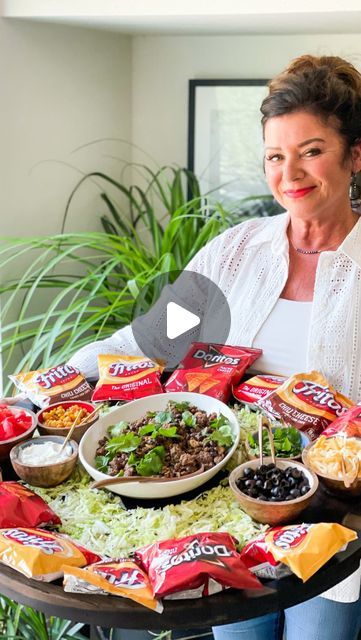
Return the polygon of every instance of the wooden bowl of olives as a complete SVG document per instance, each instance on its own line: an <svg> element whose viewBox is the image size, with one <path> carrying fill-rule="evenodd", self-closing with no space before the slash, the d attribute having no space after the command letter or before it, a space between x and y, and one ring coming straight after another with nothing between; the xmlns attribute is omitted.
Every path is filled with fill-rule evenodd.
<svg viewBox="0 0 361 640"><path fill-rule="evenodd" d="M272 461L272 457L265 457L261 466L259 459L251 460L236 467L230 474L229 483L231 488L244 511L255 520L272 526L294 520L309 504L318 487L318 479L316 474L299 462L287 459L276 459L276 466Z"/></svg>

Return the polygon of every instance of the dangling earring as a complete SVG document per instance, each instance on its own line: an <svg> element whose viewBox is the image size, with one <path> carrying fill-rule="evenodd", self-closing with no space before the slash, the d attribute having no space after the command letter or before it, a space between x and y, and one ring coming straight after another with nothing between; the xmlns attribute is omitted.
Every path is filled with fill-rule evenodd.
<svg viewBox="0 0 361 640"><path fill-rule="evenodd" d="M359 201L361 198L361 190L360 186L357 181L356 174L352 172L351 177L351 179L349 191L349 196L352 203L354 203L354 201Z"/></svg>

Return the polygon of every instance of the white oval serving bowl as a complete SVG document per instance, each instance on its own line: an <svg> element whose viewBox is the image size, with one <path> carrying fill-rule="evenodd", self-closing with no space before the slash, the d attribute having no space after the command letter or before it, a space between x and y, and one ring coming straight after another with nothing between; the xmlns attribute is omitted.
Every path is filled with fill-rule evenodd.
<svg viewBox="0 0 361 640"><path fill-rule="evenodd" d="M147 499L167 498L187 492L200 486L213 477L227 462L233 454L238 444L240 435L239 425L234 413L226 404L215 398L202 394L186 392L169 392L171 393L158 394L135 400L124 405L113 409L90 427L84 435L79 446L79 459L91 477L95 480L101 480L112 477L101 472L94 467L94 459L98 441L106 435L108 427L117 423L122 420L129 422L142 418L148 411L163 411L169 401L182 402L187 402L208 413L216 412L218 414L222 413L229 421L234 437L234 441L223 460L211 468L198 475L174 481L157 483L157 481L144 483L136 482L112 485L107 489L118 494L132 498Z"/></svg>

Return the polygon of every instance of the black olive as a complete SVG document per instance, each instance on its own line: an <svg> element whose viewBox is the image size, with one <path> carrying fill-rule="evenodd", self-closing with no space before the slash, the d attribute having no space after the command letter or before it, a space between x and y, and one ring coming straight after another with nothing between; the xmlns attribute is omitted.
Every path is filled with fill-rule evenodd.
<svg viewBox="0 0 361 640"><path fill-rule="evenodd" d="M297 489L291 489L290 494L293 498L297 498L300 497L300 491Z"/></svg>
<svg viewBox="0 0 361 640"><path fill-rule="evenodd" d="M271 469L272 471L276 469L276 467L274 463L268 463L270 464L266 465L268 470L270 471Z"/></svg>
<svg viewBox="0 0 361 640"><path fill-rule="evenodd" d="M250 488L254 488L255 484L255 481L252 479L247 479L244 484L245 487Z"/></svg>
<svg viewBox="0 0 361 640"><path fill-rule="evenodd" d="M263 489L267 491L271 490L273 486L273 484L271 480L266 480L263 485Z"/></svg>
<svg viewBox="0 0 361 640"><path fill-rule="evenodd" d="M300 491L301 495L305 495L310 489L309 485L304 485L302 486Z"/></svg>
<svg viewBox="0 0 361 640"><path fill-rule="evenodd" d="M256 498L257 496L258 498L258 491L254 488L252 489L250 489L249 492L250 497Z"/></svg>
<svg viewBox="0 0 361 640"><path fill-rule="evenodd" d="M257 498L257 499L261 500L266 501L268 500L267 496L266 496L263 494L259 494Z"/></svg>
<svg viewBox="0 0 361 640"><path fill-rule="evenodd" d="M291 474L294 479L296 479L301 478L303 474L302 473L300 469L294 468Z"/></svg>
<svg viewBox="0 0 361 640"><path fill-rule="evenodd" d="M292 497L294 496L289 495L287 496L286 496L285 500L287 501L295 499Z"/></svg>
<svg viewBox="0 0 361 640"><path fill-rule="evenodd" d="M260 473L255 473L254 477L253 478L255 481L260 480L262 480L262 475L258 474Z"/></svg>
<svg viewBox="0 0 361 640"><path fill-rule="evenodd" d="M255 484L257 486L255 487L262 488L263 488L263 484L264 484L263 480L259 479L260 480L257 480Z"/></svg>
<svg viewBox="0 0 361 640"><path fill-rule="evenodd" d="M279 499L275 496L271 496L270 501L277 502L275 501L279 501Z"/></svg>
<svg viewBox="0 0 361 640"><path fill-rule="evenodd" d="M258 472L262 474L262 475L267 472L267 465L262 465L258 468Z"/></svg>
<svg viewBox="0 0 361 640"><path fill-rule="evenodd" d="M273 485L273 486L277 486L281 483L280 482L278 475L274 474L272 474L270 479Z"/></svg>
<svg viewBox="0 0 361 640"><path fill-rule="evenodd" d="M291 488L295 486L297 484L295 479L291 476L289 476L287 480L288 486Z"/></svg>
<svg viewBox="0 0 361 640"><path fill-rule="evenodd" d="M252 478L254 475L254 470L250 467L246 467L243 472L243 476L247 478Z"/></svg>

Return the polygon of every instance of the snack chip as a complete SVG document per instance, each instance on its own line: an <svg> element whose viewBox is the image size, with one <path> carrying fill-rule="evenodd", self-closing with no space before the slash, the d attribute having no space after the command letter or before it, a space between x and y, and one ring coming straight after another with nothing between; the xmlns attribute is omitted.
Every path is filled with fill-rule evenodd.
<svg viewBox="0 0 361 640"><path fill-rule="evenodd" d="M123 558L109 561L103 561L91 564L84 568L69 566L63 566L64 576L64 581L63 583L65 592L80 593L87 593L91 592L105 595L110 594L125 597L133 600L159 613L163 612L163 607L160 601L153 597L152 590L148 577L135 561L128 558Z"/></svg>
<svg viewBox="0 0 361 640"><path fill-rule="evenodd" d="M346 544L357 538L356 532L337 523L318 523L316 524L299 524L272 528L265 532L265 543L268 551L274 559L285 564L304 582L317 572L324 564Z"/></svg>
<svg viewBox="0 0 361 640"><path fill-rule="evenodd" d="M27 577L42 581L49 582L63 576L62 565L82 566L102 560L100 556L91 552L64 535L50 532L39 528L15 527L0 529L0 561L23 574Z"/></svg>
<svg viewBox="0 0 361 640"><path fill-rule="evenodd" d="M9 376L12 381L21 392L25 392L28 398L37 406L43 408L55 403L63 401L90 400L93 390L91 386L77 368L65 363L46 369L42 369L25 373L14 374Z"/></svg>
<svg viewBox="0 0 361 640"><path fill-rule="evenodd" d="M334 389L327 381L322 374L316 371L312 371L308 373L300 373L292 376L276 389L270 392L265 398L258 401L257 406L264 410L269 417L278 419L307 433L313 441L328 425L346 412L355 403Z"/></svg>
<svg viewBox="0 0 361 640"><path fill-rule="evenodd" d="M243 382L242 382L237 386L233 387L232 391L235 398L245 404L254 406L257 401L264 398L273 390L279 387L286 379L284 376L264 375L257 375Z"/></svg>
<svg viewBox="0 0 361 640"><path fill-rule="evenodd" d="M92 401L115 400L130 401L139 398L158 393L162 393L163 389L160 380L160 376L164 367L144 356L127 356L119 355L98 355L99 379L92 396Z"/></svg>
<svg viewBox="0 0 361 640"><path fill-rule="evenodd" d="M262 350L253 348L207 343L193 342L184 358L165 384L166 392L185 391L203 393L227 402L230 396L232 384L237 384L248 367L262 354Z"/></svg>
<svg viewBox="0 0 361 640"><path fill-rule="evenodd" d="M236 548L235 540L229 533L200 533L177 539L163 540L139 549L135 553L136 559L140 561L141 565L148 574L154 594L160 597L169 597L182 599L200 597L210 595L229 587L241 589L248 588L260 588L261 584L255 576L245 567Z"/></svg>
<svg viewBox="0 0 361 640"><path fill-rule="evenodd" d="M36 527L51 526L61 524L61 520L47 504L42 498L29 489L17 482L13 481L0 482L0 528L21 526Z"/></svg>

